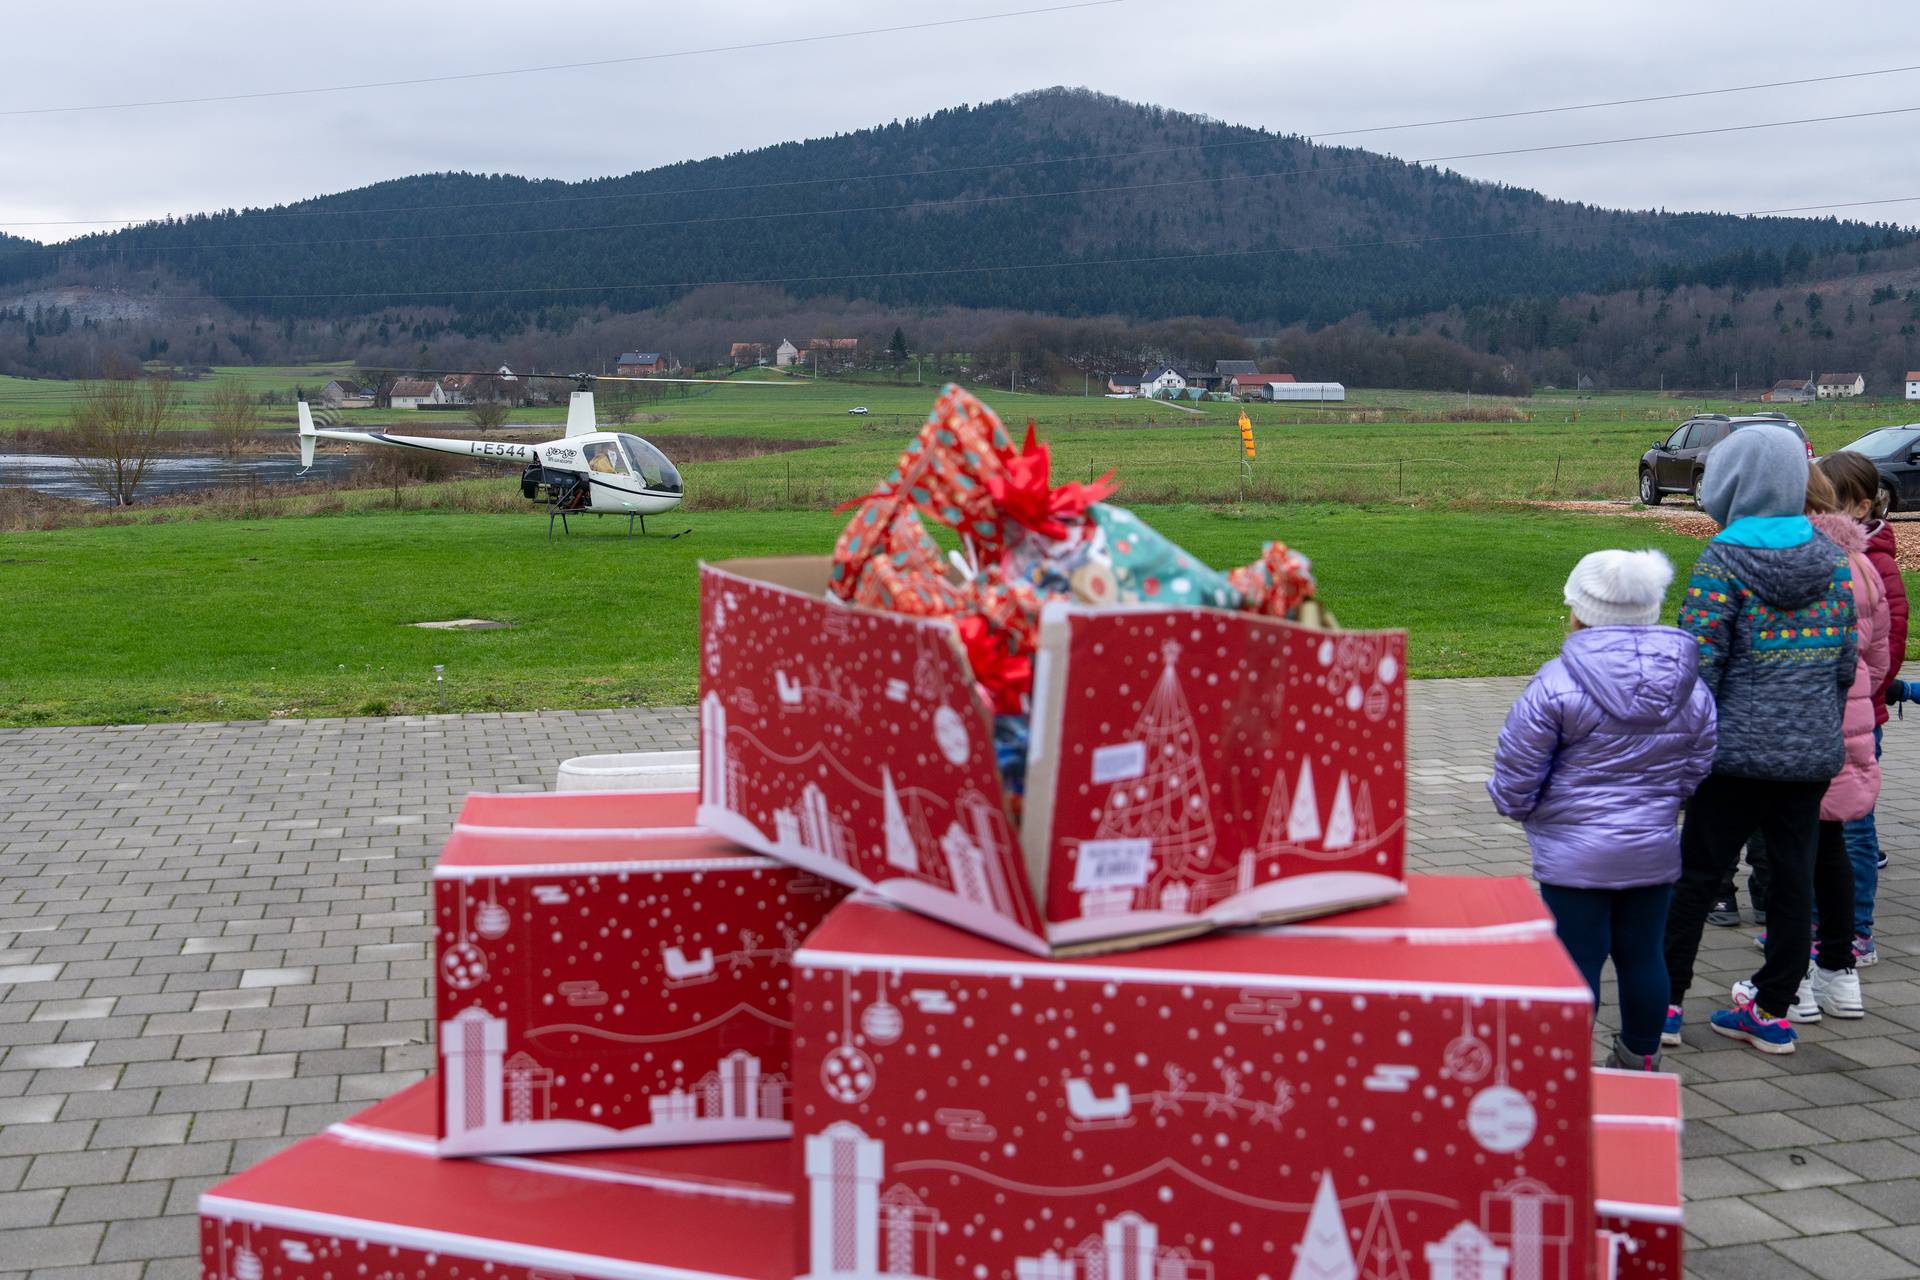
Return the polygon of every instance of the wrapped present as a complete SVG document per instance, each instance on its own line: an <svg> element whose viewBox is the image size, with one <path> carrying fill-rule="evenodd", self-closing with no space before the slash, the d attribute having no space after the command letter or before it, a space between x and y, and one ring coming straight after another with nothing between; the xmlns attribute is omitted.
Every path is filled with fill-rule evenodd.
<svg viewBox="0 0 1920 1280"><path fill-rule="evenodd" d="M865 607L918 616L949 617L961 607L962 595L946 576L944 558L912 507L894 496L883 495L866 498L841 535L835 550L833 589L840 598Z"/></svg>
<svg viewBox="0 0 1920 1280"><path fill-rule="evenodd" d="M1587 1280L1594 1250L1591 1096L1587 1084L1592 998L1524 878L1415 877L1403 902L1294 928L1241 932L1094 960L1032 958L860 895L839 906L796 956L795 1011L798 1276L987 1276L1026 1280L1401 1276Z"/></svg>
<svg viewBox="0 0 1920 1280"><path fill-rule="evenodd" d="M437 1035L441 1083L439 1150L464 1155L766 1139L789 1133L787 981L791 952L843 894L838 885L746 850L696 825L696 792L470 795L434 870Z"/></svg>
<svg viewBox="0 0 1920 1280"><path fill-rule="evenodd" d="M783 1280L791 1275L792 1196L787 1142L773 1142L553 1157L439 1159L429 1138L434 1079L428 1079L217 1184L199 1199L201 1274L209 1280L616 1280L696 1276L704 1280Z"/></svg>
<svg viewBox="0 0 1920 1280"><path fill-rule="evenodd" d="M1089 516L1100 528L1110 555L1118 598L1121 602L1179 606L1204 606L1228 609L1239 609L1243 598L1225 576L1212 569L1123 508L1100 503L1089 510Z"/></svg>
<svg viewBox="0 0 1920 1280"><path fill-rule="evenodd" d="M1241 597L1243 607L1252 612L1274 617L1297 617L1302 606L1314 599L1317 590L1308 559L1282 542L1266 543L1258 562L1230 571L1227 579Z"/></svg>

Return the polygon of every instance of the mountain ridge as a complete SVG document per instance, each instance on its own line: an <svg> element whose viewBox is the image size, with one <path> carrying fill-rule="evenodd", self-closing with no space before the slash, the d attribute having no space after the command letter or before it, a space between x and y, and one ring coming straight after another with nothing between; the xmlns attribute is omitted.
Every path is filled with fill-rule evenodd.
<svg viewBox="0 0 1920 1280"><path fill-rule="evenodd" d="M860 299L898 307L1008 308L1071 316L1223 315L1248 324L1326 324L1360 313L1386 319L1523 296L1599 291L1656 272L1741 254L1809 253L1900 239L1888 228L1854 221L1608 210L1415 163L1074 89L1051 88L867 128L577 182L452 172L393 179L275 207L180 217L32 249L0 244L0 284L23 285L158 272L256 317L345 317L393 307L449 306L503 333L545 309L603 305L626 311L667 304L699 284L772 281L796 297Z"/></svg>

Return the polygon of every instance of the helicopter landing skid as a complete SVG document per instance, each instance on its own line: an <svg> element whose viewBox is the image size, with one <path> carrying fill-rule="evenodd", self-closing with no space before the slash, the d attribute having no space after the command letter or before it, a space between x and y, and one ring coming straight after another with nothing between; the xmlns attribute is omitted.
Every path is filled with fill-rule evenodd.
<svg viewBox="0 0 1920 1280"><path fill-rule="evenodd" d="M558 519L563 535L570 535L569 516L574 515L614 516L618 518L622 513L613 512L571 511L555 506L550 509L548 541L553 541L554 522ZM633 539L635 522L638 521L640 536L646 536L645 517L638 513L625 513L629 524L628 537Z"/></svg>

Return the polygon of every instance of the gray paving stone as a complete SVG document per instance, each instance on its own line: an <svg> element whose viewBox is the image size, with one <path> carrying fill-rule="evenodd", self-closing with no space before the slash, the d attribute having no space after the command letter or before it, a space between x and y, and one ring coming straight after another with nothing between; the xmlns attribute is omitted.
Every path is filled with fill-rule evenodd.
<svg viewBox="0 0 1920 1280"><path fill-rule="evenodd" d="M1825 1186L1745 1197L1747 1203L1765 1213L1786 1223L1802 1235L1833 1233L1888 1226L1894 1223L1844 1193L1856 1190L1853 1186L1838 1190ZM1872 1191L1871 1186L1857 1189Z"/></svg>
<svg viewBox="0 0 1920 1280"><path fill-rule="evenodd" d="M1857 1232L1781 1241L1774 1246L1788 1258L1824 1280L1888 1280L1920 1274L1919 1267Z"/></svg>
<svg viewBox="0 0 1920 1280"><path fill-rule="evenodd" d="M1810 1280L1814 1274L1788 1259L1767 1244L1754 1243L1704 1249L1689 1249L1685 1259L1687 1274L1704 1280Z"/></svg>

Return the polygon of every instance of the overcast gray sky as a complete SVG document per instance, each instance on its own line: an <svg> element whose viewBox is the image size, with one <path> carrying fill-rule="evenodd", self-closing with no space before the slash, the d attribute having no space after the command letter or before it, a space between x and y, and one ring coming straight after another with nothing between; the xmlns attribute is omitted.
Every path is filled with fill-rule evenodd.
<svg viewBox="0 0 1920 1280"><path fill-rule="evenodd" d="M60 114L0 114L0 231L55 239L88 228L25 225L42 220L138 217L283 201L423 171L458 169L568 178L605 175L860 127L1062 83L1246 124L1309 133L1920 64L1920 5L1906 0L1837 0L1817 6L1774 0L1620 0L1580 6L1536 0L1357 0L1309 5L1269 0L1127 0L1101 6L957 26L605 67L299 97ZM643 3L344 0L184 0L168 5L116 2L8 6L0 111L333 85L672 51L1032 8L1063 0L958 0L932 5L846 0ZM1461 172L1612 206L1736 210L1920 195L1920 112L1738 134L1455 162ZM1920 105L1920 71L1825 84L1504 121L1369 134L1340 140L1410 158ZM1920 222L1920 200L1841 214Z"/></svg>

